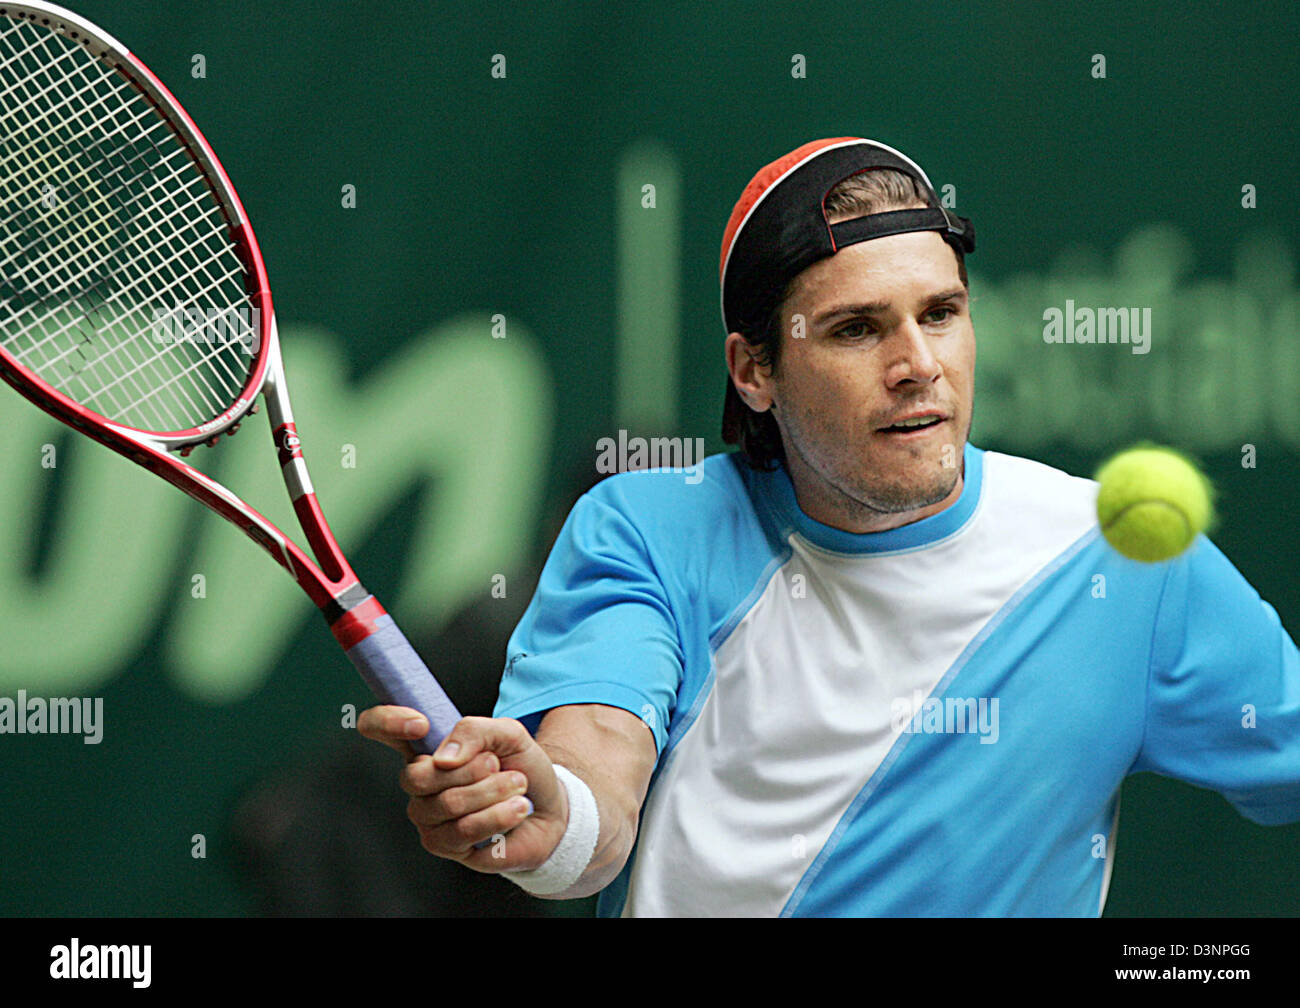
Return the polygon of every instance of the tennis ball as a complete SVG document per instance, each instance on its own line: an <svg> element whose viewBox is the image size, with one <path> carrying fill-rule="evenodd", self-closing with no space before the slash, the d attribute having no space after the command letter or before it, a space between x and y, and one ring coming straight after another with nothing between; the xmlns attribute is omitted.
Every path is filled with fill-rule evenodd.
<svg viewBox="0 0 1300 1008"><path fill-rule="evenodd" d="M1181 554L1214 521L1213 486L1191 459L1171 449L1150 443L1141 443L1114 456L1102 465L1095 477L1100 485L1097 501L1098 520L1105 538L1115 550L1132 559L1146 563L1162 562Z"/></svg>

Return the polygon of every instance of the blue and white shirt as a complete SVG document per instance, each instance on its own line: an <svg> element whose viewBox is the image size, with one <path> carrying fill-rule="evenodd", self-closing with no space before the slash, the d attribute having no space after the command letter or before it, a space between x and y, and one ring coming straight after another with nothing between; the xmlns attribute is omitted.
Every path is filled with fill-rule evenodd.
<svg viewBox="0 0 1300 1008"><path fill-rule="evenodd" d="M601 915L1092 916L1104 906L1112 866L1120 784L1131 772L1152 771L1220 792L1248 819L1267 825L1300 820L1300 655L1273 610L1205 536L1174 562L1148 566L1121 557L1101 539L1095 514L1096 484L1039 463L966 445L962 496L943 512L886 532L852 535L803 514L786 471L752 472L737 455L710 456L696 472L627 473L602 481L576 504L547 563L535 596L511 639L496 715L518 718L534 730L546 710L565 704L601 702L644 717L660 753L631 858L600 899Z"/></svg>

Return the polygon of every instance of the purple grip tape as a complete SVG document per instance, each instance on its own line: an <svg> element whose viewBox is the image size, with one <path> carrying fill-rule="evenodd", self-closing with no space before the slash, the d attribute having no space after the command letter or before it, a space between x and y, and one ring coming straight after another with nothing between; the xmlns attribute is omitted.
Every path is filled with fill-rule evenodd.
<svg viewBox="0 0 1300 1008"><path fill-rule="evenodd" d="M383 703L412 708L425 715L432 727L425 737L410 742L417 752L431 754L462 717L390 616L386 614L375 620L375 631L346 652L372 691Z"/></svg>

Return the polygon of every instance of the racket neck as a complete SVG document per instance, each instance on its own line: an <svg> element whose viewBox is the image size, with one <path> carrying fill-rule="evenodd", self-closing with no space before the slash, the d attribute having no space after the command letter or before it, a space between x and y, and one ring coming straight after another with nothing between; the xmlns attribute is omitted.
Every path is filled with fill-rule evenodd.
<svg viewBox="0 0 1300 1008"><path fill-rule="evenodd" d="M321 610L337 642L347 651L376 632L380 618L388 614L376 598L360 585L356 584L344 592L332 605Z"/></svg>
<svg viewBox="0 0 1300 1008"><path fill-rule="evenodd" d="M267 377L263 392L273 439L277 452L280 469L296 515L322 575L335 586L349 589L358 581L338 545L321 508L305 460L288 393L275 323L273 318L268 330L269 347Z"/></svg>

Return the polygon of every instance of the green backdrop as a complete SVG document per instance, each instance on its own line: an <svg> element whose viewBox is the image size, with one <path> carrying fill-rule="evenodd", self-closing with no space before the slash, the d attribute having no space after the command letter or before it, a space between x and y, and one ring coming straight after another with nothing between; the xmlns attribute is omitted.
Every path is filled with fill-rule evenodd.
<svg viewBox="0 0 1300 1008"><path fill-rule="evenodd" d="M1086 5L767 3L383 4L83 0L75 8L128 43L179 97L211 140L246 204L266 255L308 458L327 512L355 564L472 713L490 709L502 643L558 522L594 462L597 439L621 428L718 439L723 374L716 271L721 230L740 189L758 167L810 138L865 134L909 152L977 225L981 247L970 261L979 351L975 443L1089 475L1103 455L1140 437L1169 442L1199 454L1220 486L1224 523L1214 538L1293 631L1300 627L1291 490L1300 454L1300 299L1296 276L1297 6L1259 3L1244 13L1207 4ZM16 396L0 395L0 484L0 589L9 617L0 658L0 695L103 697L104 738L0 735L0 914L234 914L278 912L556 912L453 866L429 867L404 819L395 758L358 743L344 722L368 696L297 589L232 529L107 451L76 443ZM1300 827L1256 828L1216 795L1145 775L1126 784L1108 914L1283 915L1300 909ZM1151 308L1151 347L1045 344L1043 312L1075 305ZM281 522L290 520L258 420L213 458L212 470ZM312 903L302 894L329 890L337 901Z"/></svg>

